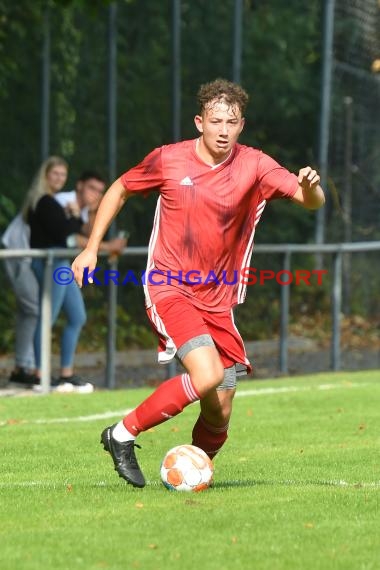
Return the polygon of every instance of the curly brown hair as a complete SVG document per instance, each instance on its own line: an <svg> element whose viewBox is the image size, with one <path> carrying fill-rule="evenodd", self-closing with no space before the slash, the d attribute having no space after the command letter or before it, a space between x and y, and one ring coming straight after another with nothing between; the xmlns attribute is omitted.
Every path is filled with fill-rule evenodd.
<svg viewBox="0 0 380 570"><path fill-rule="evenodd" d="M211 82L201 85L197 95L197 99L201 115L208 105L215 100L224 102L231 106L237 105L242 113L243 114L249 99L247 92L239 85L222 78L219 78Z"/></svg>

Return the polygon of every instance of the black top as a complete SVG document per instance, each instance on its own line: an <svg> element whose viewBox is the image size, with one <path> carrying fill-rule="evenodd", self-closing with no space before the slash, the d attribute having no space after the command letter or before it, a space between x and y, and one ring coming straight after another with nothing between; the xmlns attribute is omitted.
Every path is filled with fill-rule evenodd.
<svg viewBox="0 0 380 570"><path fill-rule="evenodd" d="M31 235L30 242L31 248L42 248L67 247L66 240L70 234L80 233L83 223L82 218L68 217L63 207L50 195L45 195L40 198L34 211L29 209L28 218L28 223L31 229Z"/></svg>

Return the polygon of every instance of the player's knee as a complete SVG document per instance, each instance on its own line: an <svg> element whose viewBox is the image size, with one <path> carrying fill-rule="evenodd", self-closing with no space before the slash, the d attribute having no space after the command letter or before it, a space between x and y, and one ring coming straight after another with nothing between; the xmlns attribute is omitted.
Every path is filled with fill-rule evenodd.
<svg viewBox="0 0 380 570"><path fill-rule="evenodd" d="M216 387L223 381L224 375L224 369L222 364L219 360L215 360L207 369L207 370L202 372L201 382L205 393L210 390Z"/></svg>
<svg viewBox="0 0 380 570"><path fill-rule="evenodd" d="M223 382L224 376L224 368L222 362L218 359L217 363L216 361L212 372L212 387L214 388L220 385L221 382Z"/></svg>

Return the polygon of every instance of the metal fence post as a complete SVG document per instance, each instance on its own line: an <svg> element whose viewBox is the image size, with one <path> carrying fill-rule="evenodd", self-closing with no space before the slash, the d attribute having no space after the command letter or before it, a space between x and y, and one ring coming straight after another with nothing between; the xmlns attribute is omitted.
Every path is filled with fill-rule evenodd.
<svg viewBox="0 0 380 570"><path fill-rule="evenodd" d="M168 374L168 379L175 377L177 374L177 364L175 359L173 359L173 360L169 362L167 366Z"/></svg>
<svg viewBox="0 0 380 570"><path fill-rule="evenodd" d="M327 193L328 163L330 132L331 98L332 85L333 51L334 28L335 8L335 0L324 0L323 49L322 74L321 89L321 108L319 130L319 141L318 158L321 181L321 185ZM325 242L325 208L320 208L316 213L315 242L319 245ZM322 252L318 251L316 257L316 262L317 268L321 269L323 264L323 256Z"/></svg>
<svg viewBox="0 0 380 570"><path fill-rule="evenodd" d="M289 315L290 293L290 285L283 285L281 288L281 304L280 327L279 356L279 362L280 372L284 374L288 374L288 331ZM283 270L289 272L291 267L291 252L287 251L283 257Z"/></svg>
<svg viewBox="0 0 380 570"><path fill-rule="evenodd" d="M333 277L332 300L332 348L331 352L332 362L332 369L336 371L340 370L341 366L340 339L341 341L340 319L342 304L342 251L337 251L333 256Z"/></svg>
<svg viewBox="0 0 380 570"><path fill-rule="evenodd" d="M106 376L106 387L113 390L116 386L116 377L115 373L116 363L116 338L117 316L118 292L118 287L115 282L111 279L108 284L108 318L107 341ZM118 257L114 255L114 259L110 259L110 270L115 272L116 276L118 273Z"/></svg>
<svg viewBox="0 0 380 570"><path fill-rule="evenodd" d="M113 2L109 5L108 12L108 165L109 177L112 182L116 176L117 140L117 34L118 30L117 25L117 15L118 9L117 2ZM117 306L117 285L111 280L108 286L108 328L106 354L106 386L110 389L114 389L116 385L115 370L116 334ZM111 271L118 269L117 256L111 256L109 262ZM115 220L111 225L108 234L110 238L116 237L117 231Z"/></svg>
<svg viewBox="0 0 380 570"><path fill-rule="evenodd" d="M181 21L181 0L172 0L172 83L172 121L173 141L175 142L180 140L181 136Z"/></svg>
<svg viewBox="0 0 380 570"><path fill-rule="evenodd" d="M234 0L234 13L233 36L233 52L232 75L233 81L236 83L240 83L241 79L242 55L242 39L243 17L243 0Z"/></svg>
<svg viewBox="0 0 380 570"><path fill-rule="evenodd" d="M51 35L50 12L49 6L46 6L44 11L43 30L42 66L42 84L41 107L41 152L42 160L45 160L49 156L50 138L50 106L51 74Z"/></svg>
<svg viewBox="0 0 380 570"><path fill-rule="evenodd" d="M43 394L48 393L51 385L51 349L52 327L52 312L51 308L52 294L52 271L54 259L54 253L49 250L46 258L44 258L45 262L43 281L41 313L41 390Z"/></svg>

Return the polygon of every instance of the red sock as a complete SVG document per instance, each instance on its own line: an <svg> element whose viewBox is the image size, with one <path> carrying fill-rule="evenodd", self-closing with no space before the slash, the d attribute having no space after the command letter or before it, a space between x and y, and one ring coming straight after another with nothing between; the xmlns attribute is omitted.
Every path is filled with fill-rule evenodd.
<svg viewBox="0 0 380 570"><path fill-rule="evenodd" d="M189 374L185 373L163 382L156 390L133 411L123 419L124 425L129 432L137 436L139 433L166 421L180 413L189 404L199 399L199 395L191 382Z"/></svg>
<svg viewBox="0 0 380 570"><path fill-rule="evenodd" d="M194 426L192 434L192 444L204 450L211 459L213 459L228 438L228 424L222 427L217 427L213 426L206 421L200 413L197 421Z"/></svg>

